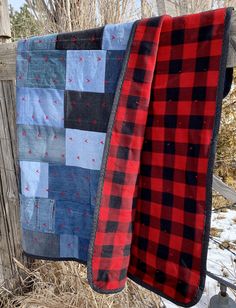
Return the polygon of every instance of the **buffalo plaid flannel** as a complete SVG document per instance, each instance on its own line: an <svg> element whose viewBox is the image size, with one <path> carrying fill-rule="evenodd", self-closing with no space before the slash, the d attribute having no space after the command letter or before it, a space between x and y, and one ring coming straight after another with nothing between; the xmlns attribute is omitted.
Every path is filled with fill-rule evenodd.
<svg viewBox="0 0 236 308"><path fill-rule="evenodd" d="M92 287L100 293L113 293L123 289L128 275L132 279L143 286L183 306L191 306L199 300L204 288L211 205L211 193L212 173L217 134L219 127L221 104L222 100L228 41L228 33L231 9L221 9L202 13L173 18L166 16L138 21L134 27L126 54L126 59L120 79L109 122L97 197L97 207L94 219L94 228L89 250L88 277Z"/></svg>

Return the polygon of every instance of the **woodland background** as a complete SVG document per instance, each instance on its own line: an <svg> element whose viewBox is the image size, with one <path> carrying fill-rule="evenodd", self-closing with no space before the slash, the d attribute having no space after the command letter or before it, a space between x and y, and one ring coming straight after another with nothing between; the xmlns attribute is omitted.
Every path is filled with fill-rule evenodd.
<svg viewBox="0 0 236 308"><path fill-rule="evenodd" d="M11 24L12 42L30 36L61 32L80 30L97 27L109 23L126 22L140 18L168 14L175 16L203 11L220 7L236 7L236 0L140 0L52 0L26 0L24 5L16 12L11 5L9 8ZM0 307L24 307L28 308L35 307L47 308L82 307L111 308L158 307L169 307L161 298L129 281L124 291L116 295L100 295L93 292L87 284L85 267L75 262L64 262L32 261L31 268L27 268L15 260L21 272L19 287L12 291L7 290L3 284L0 288ZM232 188L236 189L236 94L235 83L233 83L231 91L224 101L222 115L220 132L218 142L214 173ZM232 209L232 205L227 200L213 192L213 211L219 211L220 215L227 211L227 207ZM212 236L219 236L221 229L213 227L211 231ZM234 242L225 244L233 249L236 242L236 237ZM224 245L219 249L225 249ZM235 283L236 281L236 270L235 272ZM236 83L236 73L234 80Z"/></svg>

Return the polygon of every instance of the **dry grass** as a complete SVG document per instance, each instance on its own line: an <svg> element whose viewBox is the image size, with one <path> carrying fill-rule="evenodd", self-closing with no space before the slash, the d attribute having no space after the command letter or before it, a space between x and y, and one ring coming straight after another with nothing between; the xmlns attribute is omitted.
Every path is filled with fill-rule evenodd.
<svg viewBox="0 0 236 308"><path fill-rule="evenodd" d="M0 306L6 308L12 308L16 307L23 308L84 308L110 308L139 308L148 307L153 308L164 307L159 297L153 293L141 287L129 280L124 290L120 293L113 295L104 295L94 292L89 286L87 280L86 267L76 262L69 262L59 261L61 262L37 260L33 263L31 271L15 260L21 273L21 286L13 291L8 291L2 286L0 290Z"/></svg>

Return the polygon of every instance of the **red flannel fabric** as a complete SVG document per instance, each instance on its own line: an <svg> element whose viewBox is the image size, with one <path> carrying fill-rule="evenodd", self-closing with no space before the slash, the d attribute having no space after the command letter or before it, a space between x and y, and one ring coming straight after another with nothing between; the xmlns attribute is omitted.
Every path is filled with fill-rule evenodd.
<svg viewBox="0 0 236 308"><path fill-rule="evenodd" d="M98 191L97 211L94 220L94 230L89 250L88 277L91 286L97 291L103 293L113 293L123 289L128 276L141 285L183 306L192 306L200 299L204 286L210 222L212 173L215 151L217 133L219 128L220 114L227 54L228 33L231 9L219 9L212 11L173 18L166 16L138 21L134 27L124 66L109 123Z"/></svg>

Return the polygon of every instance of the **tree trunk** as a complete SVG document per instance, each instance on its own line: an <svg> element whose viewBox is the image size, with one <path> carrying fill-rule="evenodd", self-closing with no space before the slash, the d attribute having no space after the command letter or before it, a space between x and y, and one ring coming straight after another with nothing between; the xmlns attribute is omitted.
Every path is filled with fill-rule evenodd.
<svg viewBox="0 0 236 308"><path fill-rule="evenodd" d="M157 3L158 15L161 16L165 14L166 14L165 0L157 0L156 3Z"/></svg>

